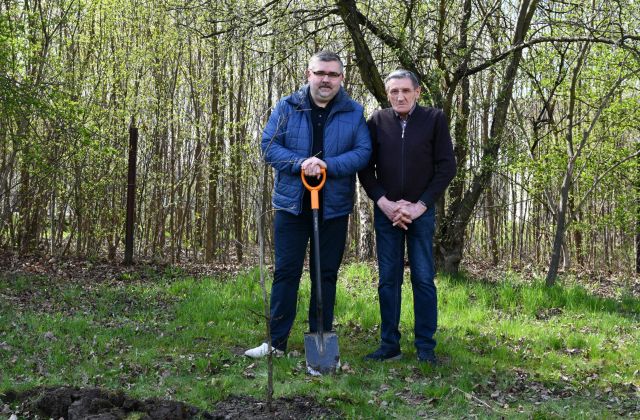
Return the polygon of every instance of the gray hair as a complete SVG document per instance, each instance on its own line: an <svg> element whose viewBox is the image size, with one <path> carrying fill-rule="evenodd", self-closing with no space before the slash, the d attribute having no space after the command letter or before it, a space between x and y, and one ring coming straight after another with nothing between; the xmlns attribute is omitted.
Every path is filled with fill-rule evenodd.
<svg viewBox="0 0 640 420"><path fill-rule="evenodd" d="M390 80L395 79L403 79L407 78L411 80L414 88L419 88L419 83L418 79L414 73L410 71L404 69L400 69L392 72L384 79L385 90L387 89L387 85Z"/></svg>
<svg viewBox="0 0 640 420"><path fill-rule="evenodd" d="M310 59L308 64L311 69L313 61L316 61L330 62L335 61L340 64L340 72L342 72L344 68L343 62L340 57L336 53L329 51L320 51L313 55Z"/></svg>

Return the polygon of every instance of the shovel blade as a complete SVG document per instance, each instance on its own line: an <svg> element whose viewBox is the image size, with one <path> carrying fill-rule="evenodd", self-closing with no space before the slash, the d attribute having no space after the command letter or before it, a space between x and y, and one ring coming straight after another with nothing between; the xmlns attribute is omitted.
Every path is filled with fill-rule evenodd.
<svg viewBox="0 0 640 420"><path fill-rule="evenodd" d="M335 373L339 362L339 353L338 338L336 334L332 332L326 332L321 335L317 333L305 333L304 340L305 351L307 367L312 369L320 374Z"/></svg>

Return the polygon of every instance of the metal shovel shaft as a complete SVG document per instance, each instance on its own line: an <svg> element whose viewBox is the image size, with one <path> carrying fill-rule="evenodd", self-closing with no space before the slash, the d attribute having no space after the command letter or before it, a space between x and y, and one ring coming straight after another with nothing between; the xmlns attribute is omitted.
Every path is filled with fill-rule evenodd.
<svg viewBox="0 0 640 420"><path fill-rule="evenodd" d="M324 340L323 333L324 335L323 320L323 307L320 260L320 251L319 228L319 220L318 209L313 209L313 225L314 247L315 268L316 290L316 306L317 328L320 340L319 341L319 350L320 354L324 354ZM317 194L316 191L312 192Z"/></svg>

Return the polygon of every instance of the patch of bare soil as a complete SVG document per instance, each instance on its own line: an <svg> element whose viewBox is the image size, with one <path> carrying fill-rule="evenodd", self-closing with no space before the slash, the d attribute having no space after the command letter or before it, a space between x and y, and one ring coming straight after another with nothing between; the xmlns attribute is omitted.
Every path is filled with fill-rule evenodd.
<svg viewBox="0 0 640 420"><path fill-rule="evenodd" d="M635 299L640 298L640 275L630 272L613 272L605 269L599 270L575 267L569 270L560 269L558 282L566 286L576 284L581 286L594 295L603 298L619 299L621 291ZM507 271L516 273L527 283L539 282L545 276L547 267L542 267L528 264L506 266L506 262L494 267L485 260L474 260L466 259L463 268L472 278L485 283L496 284L502 282Z"/></svg>
<svg viewBox="0 0 640 420"><path fill-rule="evenodd" d="M312 398L300 396L280 398L272 402L272 412L268 411L265 402L246 396L232 396L227 399L218 403L212 414L213 418L222 419L245 419L247 418L256 419L329 419L342 417L337 413L326 407L320 405Z"/></svg>
<svg viewBox="0 0 640 420"><path fill-rule="evenodd" d="M149 420L212 419L290 419L313 418L335 418L339 416L330 409L322 406L310 398L298 396L273 400L272 411L268 412L266 403L247 396L232 396L218 403L212 413L180 402L156 399L138 400L129 397L120 391L116 392L95 388L62 387L36 388L22 393L8 392L0 397L4 407L0 410L0 414L8 416L16 415L21 418L31 418L38 417L74 420L86 419L97 420L115 420L133 418Z"/></svg>
<svg viewBox="0 0 640 420"><path fill-rule="evenodd" d="M59 280L69 283L93 283L136 282L156 281L160 275L166 278L182 278L186 276L200 277L205 276L214 276L223 278L237 274L246 267L236 264L226 264L218 263L210 264L186 262L171 264L164 262L141 261L127 267L119 261L111 261L104 259L89 259L69 257L59 258L43 254L23 255L0 251L0 273L6 277L25 276L42 276L52 280Z"/></svg>
<svg viewBox="0 0 640 420"><path fill-rule="evenodd" d="M568 400L576 398L595 399L617 414L622 417L637 418L640 413L640 402L637 398L640 388L633 384L621 384L602 390L588 387L589 378L582 384L574 383L571 378L561 375L556 383L547 383L537 380L524 370L519 368L513 368L509 386L504 389L500 390L498 385L504 378L504 373L499 375L495 372L487 378L485 384L475 384L473 393L469 395L471 400L478 405L493 409L502 407L506 408L519 402L525 400L535 404L540 404L550 400Z"/></svg>

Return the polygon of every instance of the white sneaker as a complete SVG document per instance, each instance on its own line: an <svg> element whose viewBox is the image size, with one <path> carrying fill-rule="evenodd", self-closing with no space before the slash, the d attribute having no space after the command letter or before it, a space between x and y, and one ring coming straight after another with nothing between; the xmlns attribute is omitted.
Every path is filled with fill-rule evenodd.
<svg viewBox="0 0 640 420"><path fill-rule="evenodd" d="M266 343L262 343L261 345L254 348L248 350L244 352L245 356L253 358L261 358L269 354L269 345ZM272 347L272 354L278 357L284 355L284 351L276 349L277 348Z"/></svg>

